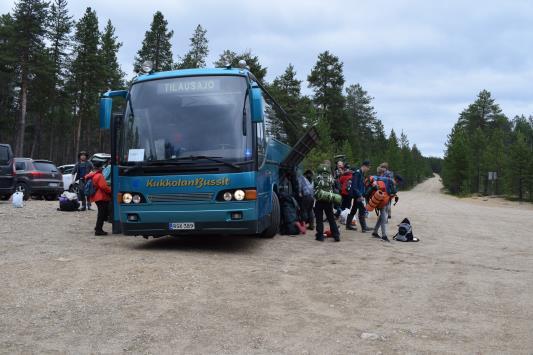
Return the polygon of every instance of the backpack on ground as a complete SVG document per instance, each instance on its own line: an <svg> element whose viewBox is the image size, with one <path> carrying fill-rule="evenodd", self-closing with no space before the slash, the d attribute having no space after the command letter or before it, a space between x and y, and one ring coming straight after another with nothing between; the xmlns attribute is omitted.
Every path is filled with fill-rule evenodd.
<svg viewBox="0 0 533 355"><path fill-rule="evenodd" d="M299 221L300 208L296 200L292 196L285 192L279 194L281 214L280 233L286 235L297 235L301 232L297 224Z"/></svg>
<svg viewBox="0 0 533 355"><path fill-rule="evenodd" d="M410 222L407 218L403 218L405 219L398 225L398 232L393 238L394 240L404 242L417 242L420 240L414 236L412 231L412 227Z"/></svg>
<svg viewBox="0 0 533 355"><path fill-rule="evenodd" d="M77 211L80 206L80 204L77 198L72 198L72 195L66 195L71 193L65 192L59 198L59 210L62 211Z"/></svg>

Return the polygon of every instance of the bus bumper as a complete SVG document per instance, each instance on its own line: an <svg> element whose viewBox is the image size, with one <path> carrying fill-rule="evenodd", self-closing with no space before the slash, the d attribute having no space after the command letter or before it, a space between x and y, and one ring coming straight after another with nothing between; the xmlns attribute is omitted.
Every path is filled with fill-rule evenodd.
<svg viewBox="0 0 533 355"><path fill-rule="evenodd" d="M131 205L127 206L121 205L120 210L120 217L122 228L122 233L126 235L158 236L173 235L211 234L218 235L250 235L260 233L265 227L265 220L258 220L255 200L247 202L239 202L206 206L192 205L187 206L181 205L153 206ZM170 223L194 223L194 230L170 230ZM234 218L236 213L241 218Z"/></svg>

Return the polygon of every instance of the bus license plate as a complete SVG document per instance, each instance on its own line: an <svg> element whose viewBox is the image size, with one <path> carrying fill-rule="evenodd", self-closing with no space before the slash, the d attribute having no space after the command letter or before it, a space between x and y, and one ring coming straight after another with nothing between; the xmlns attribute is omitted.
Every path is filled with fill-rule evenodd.
<svg viewBox="0 0 533 355"><path fill-rule="evenodd" d="M172 230L194 230L195 228L195 223L191 222L171 222L173 223L169 223L169 229Z"/></svg>

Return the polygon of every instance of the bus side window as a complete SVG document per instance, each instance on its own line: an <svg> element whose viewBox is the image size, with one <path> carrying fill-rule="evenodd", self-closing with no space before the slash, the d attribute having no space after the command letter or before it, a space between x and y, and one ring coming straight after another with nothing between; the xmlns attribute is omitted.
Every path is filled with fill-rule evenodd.
<svg viewBox="0 0 533 355"><path fill-rule="evenodd" d="M266 152L267 143L265 135L264 125L262 121L261 123L256 123L257 143L257 147L258 161L260 167L262 165L265 158Z"/></svg>

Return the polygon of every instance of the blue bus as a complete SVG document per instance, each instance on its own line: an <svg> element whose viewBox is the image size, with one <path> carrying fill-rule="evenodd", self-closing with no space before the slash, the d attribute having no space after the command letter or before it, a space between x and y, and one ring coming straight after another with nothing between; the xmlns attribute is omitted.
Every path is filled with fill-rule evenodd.
<svg viewBox="0 0 533 355"><path fill-rule="evenodd" d="M100 100L100 126L111 130L111 175L113 210L113 232L148 237L187 234L242 234L272 237L278 232L280 221L280 206L277 194L281 188L283 171L295 168L316 143L318 137L314 128L308 130L292 148L287 144L287 136L283 131L284 112L250 71L244 68L189 69L153 73L148 66L145 74L136 76L128 90L107 91ZM124 112L112 114L113 97L125 98Z"/></svg>

